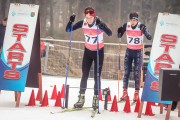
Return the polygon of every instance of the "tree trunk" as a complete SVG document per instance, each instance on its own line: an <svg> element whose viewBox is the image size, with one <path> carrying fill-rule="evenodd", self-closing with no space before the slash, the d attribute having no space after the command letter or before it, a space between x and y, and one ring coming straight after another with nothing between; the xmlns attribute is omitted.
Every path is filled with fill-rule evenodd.
<svg viewBox="0 0 180 120"><path fill-rule="evenodd" d="M44 37L45 37L46 33L47 35L46 27L47 13L47 5L45 1L44 0L40 0L40 6L39 10L40 20L40 26L41 30L40 33L41 31L41 36Z"/></svg>
<svg viewBox="0 0 180 120"><path fill-rule="evenodd" d="M49 6L50 4L50 36L54 37L53 36L54 30L54 22L53 19L54 21L53 16L53 2L55 1L51 0Z"/></svg>
<svg viewBox="0 0 180 120"><path fill-rule="evenodd" d="M5 17L7 17L9 12L10 4L10 0L6 0L6 4L5 13Z"/></svg>

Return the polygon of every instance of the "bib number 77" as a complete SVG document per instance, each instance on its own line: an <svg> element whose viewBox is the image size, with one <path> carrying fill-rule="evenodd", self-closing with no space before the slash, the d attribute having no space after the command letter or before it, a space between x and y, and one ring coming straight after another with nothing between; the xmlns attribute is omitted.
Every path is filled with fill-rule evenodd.
<svg viewBox="0 0 180 120"><path fill-rule="evenodd" d="M85 35L86 39L87 42L95 44L97 41L97 36L95 37L91 37L87 35Z"/></svg>

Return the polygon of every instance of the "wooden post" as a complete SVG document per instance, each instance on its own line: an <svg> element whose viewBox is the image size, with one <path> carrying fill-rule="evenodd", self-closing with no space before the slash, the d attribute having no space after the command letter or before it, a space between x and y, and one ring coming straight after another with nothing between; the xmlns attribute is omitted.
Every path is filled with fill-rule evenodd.
<svg viewBox="0 0 180 120"><path fill-rule="evenodd" d="M142 58L141 71L141 76L140 87L143 88L144 86L144 72L143 68L144 60L144 43L143 45L142 54Z"/></svg>
<svg viewBox="0 0 180 120"><path fill-rule="evenodd" d="M163 114L163 107L164 105L160 103L160 114Z"/></svg>
<svg viewBox="0 0 180 120"><path fill-rule="evenodd" d="M15 99L15 103L17 100L17 93L18 92L14 91Z"/></svg>
<svg viewBox="0 0 180 120"><path fill-rule="evenodd" d="M169 120L170 116L171 108L172 106L173 105L169 104L167 110L166 116L165 120Z"/></svg>
<svg viewBox="0 0 180 120"><path fill-rule="evenodd" d="M69 95L69 85L66 85L65 87L66 91L65 102L65 108L68 108Z"/></svg>
<svg viewBox="0 0 180 120"><path fill-rule="evenodd" d="M118 102L120 100L119 93L120 95L119 90L120 86L119 88L120 84L119 86L120 83L120 70L118 70Z"/></svg>
<svg viewBox="0 0 180 120"><path fill-rule="evenodd" d="M143 106L144 105L144 101L141 101L140 107L138 112L138 116L136 117L141 118Z"/></svg>
<svg viewBox="0 0 180 120"><path fill-rule="evenodd" d="M21 92L19 92L15 91L15 97L16 103L16 107L19 107L21 95Z"/></svg>
<svg viewBox="0 0 180 120"><path fill-rule="evenodd" d="M177 105L178 109L178 117L180 117L180 101L178 101L178 107Z"/></svg>
<svg viewBox="0 0 180 120"><path fill-rule="evenodd" d="M119 88L120 85L119 84L120 84L121 76L121 56L120 58L121 52L121 45L122 44L120 44L119 45L119 51L118 62L118 102L120 100L119 93L120 95L119 90L120 86ZM121 43L121 38L120 37L120 42Z"/></svg>
<svg viewBox="0 0 180 120"><path fill-rule="evenodd" d="M40 103L42 103L42 73L38 73L38 78L39 86L40 98Z"/></svg>

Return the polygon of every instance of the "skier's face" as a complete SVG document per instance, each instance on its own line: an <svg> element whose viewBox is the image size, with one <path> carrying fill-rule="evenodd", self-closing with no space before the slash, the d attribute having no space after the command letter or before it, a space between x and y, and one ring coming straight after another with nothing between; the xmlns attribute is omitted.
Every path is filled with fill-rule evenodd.
<svg viewBox="0 0 180 120"><path fill-rule="evenodd" d="M135 26L138 22L136 19L130 19L131 26Z"/></svg>
<svg viewBox="0 0 180 120"><path fill-rule="evenodd" d="M91 16L89 12L88 14L85 14L85 17L88 23L88 24L92 24L94 20L94 16Z"/></svg>

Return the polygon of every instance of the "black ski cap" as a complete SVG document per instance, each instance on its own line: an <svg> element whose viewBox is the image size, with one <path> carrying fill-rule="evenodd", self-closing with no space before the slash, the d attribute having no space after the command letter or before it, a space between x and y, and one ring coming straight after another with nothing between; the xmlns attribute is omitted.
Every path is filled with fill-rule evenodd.
<svg viewBox="0 0 180 120"><path fill-rule="evenodd" d="M130 19L134 19L138 20L138 15L135 11L134 13L130 13L129 18Z"/></svg>

